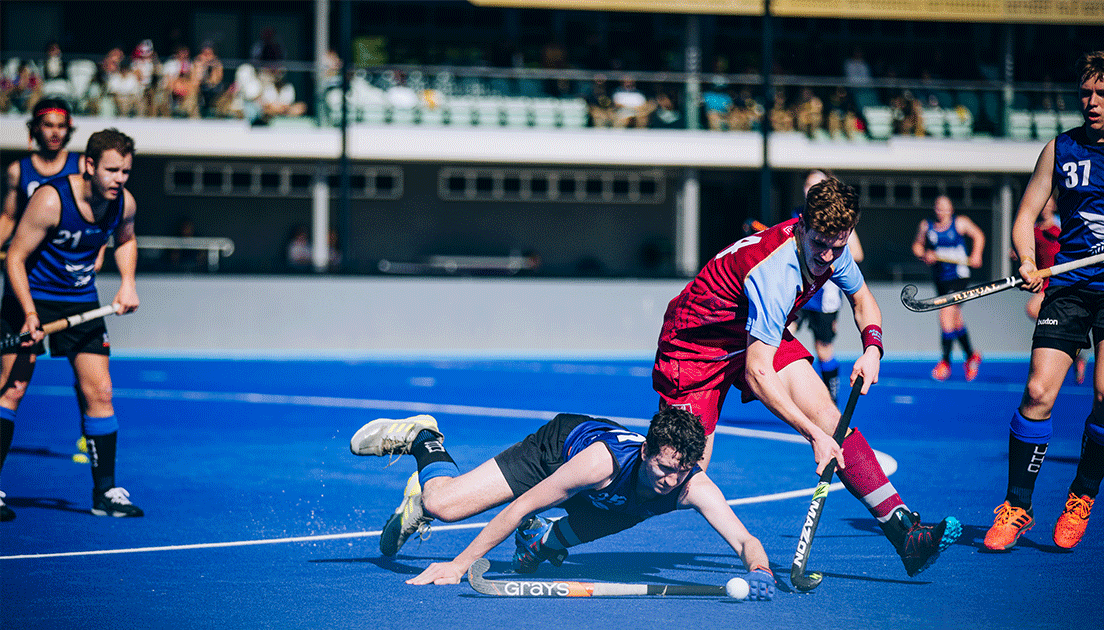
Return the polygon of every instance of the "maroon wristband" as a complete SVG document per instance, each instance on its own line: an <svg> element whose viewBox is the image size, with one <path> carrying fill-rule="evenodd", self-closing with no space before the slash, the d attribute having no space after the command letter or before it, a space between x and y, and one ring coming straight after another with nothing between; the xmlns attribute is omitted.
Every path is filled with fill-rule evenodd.
<svg viewBox="0 0 1104 630"><path fill-rule="evenodd" d="M879 325L871 324L863 329L861 335L862 342L864 353L867 348L873 346L879 349L880 357L884 356L884 350L882 342L882 330Z"/></svg>

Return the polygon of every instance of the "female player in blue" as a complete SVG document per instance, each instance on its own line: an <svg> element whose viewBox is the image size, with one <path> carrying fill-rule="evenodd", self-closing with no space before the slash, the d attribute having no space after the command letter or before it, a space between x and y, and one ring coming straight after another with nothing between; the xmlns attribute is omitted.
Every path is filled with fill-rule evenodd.
<svg viewBox="0 0 1104 630"><path fill-rule="evenodd" d="M771 599L776 588L763 545L740 522L717 487L696 464L702 456L707 437L699 419L683 409L668 407L654 415L646 437L610 421L576 414L559 414L533 434L462 476L446 451L434 417L423 415L400 420L380 419L366 424L351 438L351 452L360 455L412 454L419 468L409 479L402 504L384 526L380 543L383 554L393 556L410 535L425 528L434 517L451 523L506 503L510 504L492 519L465 550L450 562L433 563L408 584L457 584L470 565L514 533L516 548L512 566L520 573L531 573L546 559L558 567L567 555L567 548L627 529L650 517L678 509L695 508L730 545L749 569L750 599ZM556 505L566 509L567 517L552 521L535 515Z"/></svg>
<svg viewBox="0 0 1104 630"><path fill-rule="evenodd" d="M67 175L48 181L33 194L8 249L6 286L0 309L0 323L4 335L30 332L33 339L0 355L2 393L0 397L0 419L5 429L0 446L0 464L10 447L16 412L33 375L36 355L44 353L42 323L91 310L100 305L95 280L96 261L107 239L114 236L116 263L122 280L113 301L118 313L131 313L140 306L135 283L137 248L134 238L135 200L125 187L131 171L134 141L117 130L109 129L92 134L85 150L83 174ZM143 516L143 511L129 501L129 493L115 484L115 456L118 425L112 402L112 385L108 367L110 344L102 318L50 335L51 355L68 357L76 377L83 432L88 444L93 482L91 513L103 516ZM6 517L15 515L5 505Z"/></svg>
<svg viewBox="0 0 1104 630"><path fill-rule="evenodd" d="M39 100L33 109L31 119L27 124L30 138L37 146L37 150L25 158L12 162L7 169L8 189L0 216L0 244L6 243L13 233L20 217L34 191L47 180L64 175L80 173L80 155L69 151L65 148L70 140L74 131L69 105L64 100L53 98Z"/></svg>
<svg viewBox="0 0 1104 630"><path fill-rule="evenodd" d="M934 220L925 219L920 222L912 247L913 254L920 260L931 267L937 295L943 295L965 289L970 275L970 268L980 268L985 240L982 230L967 216L955 214L952 202L946 195L939 195L933 204ZM966 357L964 368L966 382L976 378L982 357L972 348L960 305L953 305L939 310L939 321L941 332L942 359L931 372L934 380L945 381L951 376L950 360L955 340L961 344ZM969 255L966 251L967 238L971 242Z"/></svg>
<svg viewBox="0 0 1104 630"><path fill-rule="evenodd" d="M995 509L996 517L983 542L988 549L1002 550L1014 547L1020 536L1034 525L1032 494L1052 434L1052 409L1067 373L1081 349L1089 347L1090 332L1095 345L1094 400L1085 422L1080 460L1062 512L1053 529L1053 542L1060 548L1072 549L1083 537L1094 501L1104 477L1104 264L1095 264L1051 277L1046 289L1033 334L1029 374L1022 399L1010 422L1008 481L1005 501ZM1056 136L1044 146L1019 206L1012 234L1025 289L1038 292L1046 281L1033 275L1037 270L1034 224L1051 196L1055 194L1061 229L1055 264L1081 259L1104 252L1104 50L1086 54L1079 62L1079 103L1085 124Z"/></svg>

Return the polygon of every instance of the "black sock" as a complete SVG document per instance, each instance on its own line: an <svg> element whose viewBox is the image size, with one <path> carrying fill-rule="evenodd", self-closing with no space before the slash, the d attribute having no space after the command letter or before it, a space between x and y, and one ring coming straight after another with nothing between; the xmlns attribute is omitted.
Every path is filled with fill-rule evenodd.
<svg viewBox="0 0 1104 630"><path fill-rule="evenodd" d="M1083 436L1082 450L1075 478L1069 490L1079 497L1085 495L1095 498L1099 491L1102 479L1104 479L1104 446L1091 439L1087 432Z"/></svg>
<svg viewBox="0 0 1104 630"><path fill-rule="evenodd" d="M973 354L973 349L969 339L969 335L966 329L964 328L959 331L958 339L968 360Z"/></svg>
<svg viewBox="0 0 1104 630"><path fill-rule="evenodd" d="M103 493L115 486L115 470L117 431L108 434L93 436L85 435L91 462L91 469L94 485L94 493L98 495Z"/></svg>
<svg viewBox="0 0 1104 630"><path fill-rule="evenodd" d="M1010 433L1009 440L1009 479L1006 500L1014 507L1018 507L1026 510L1030 510L1032 496L1039 471L1048 447L1048 443L1035 444L1022 441Z"/></svg>
<svg viewBox="0 0 1104 630"><path fill-rule="evenodd" d="M948 334L944 334L941 339L942 355L942 360L949 363L954 341L954 337L949 337Z"/></svg>
<svg viewBox="0 0 1104 630"><path fill-rule="evenodd" d="M0 420L0 469L2 469L4 462L12 444L14 432L14 421L4 418Z"/></svg>
<svg viewBox="0 0 1104 630"><path fill-rule="evenodd" d="M422 430L416 437L411 447L410 454L415 458L419 471L423 470L427 465L436 462L455 463L444 447L440 435L428 430Z"/></svg>

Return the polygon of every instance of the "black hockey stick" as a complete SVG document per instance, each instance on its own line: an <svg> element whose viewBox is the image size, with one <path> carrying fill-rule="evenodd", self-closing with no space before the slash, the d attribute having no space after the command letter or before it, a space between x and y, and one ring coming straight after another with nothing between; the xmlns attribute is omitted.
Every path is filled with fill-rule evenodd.
<svg viewBox="0 0 1104 630"><path fill-rule="evenodd" d="M817 572L806 573L806 566L811 548L811 544L820 520L836 465L834 458L826 466L814 491L813 496L801 533L791 569L791 582L798 591L807 592L816 588L822 581L823 575ZM863 386L863 377L857 376L843 414L832 437L837 443L841 443L846 435L852 415Z"/></svg>
<svg viewBox="0 0 1104 630"><path fill-rule="evenodd" d="M474 590L485 595L515 597L542 597L546 598L577 597L646 596L700 596L727 597L726 586L698 585L664 585L567 581L499 580L486 579L483 574L488 570L490 563L486 558L480 558L473 562L468 571L468 580Z"/></svg>
<svg viewBox="0 0 1104 630"><path fill-rule="evenodd" d="M106 305L89 311L50 322L42 325L41 329L48 335L88 321L116 313L116 305ZM19 345L31 338L31 333L27 332L0 339L0 349L8 349Z"/></svg>
<svg viewBox="0 0 1104 630"><path fill-rule="evenodd" d="M905 285L902 289L900 298L902 303L907 309L917 312L926 312L943 308L1009 289L1021 286L1024 282L1020 276L1010 276L990 283L967 288L961 291L926 299L916 299L917 287L911 284ZM1090 257L1059 264L1036 272L1035 277L1046 278L1086 266L1104 262L1104 252Z"/></svg>

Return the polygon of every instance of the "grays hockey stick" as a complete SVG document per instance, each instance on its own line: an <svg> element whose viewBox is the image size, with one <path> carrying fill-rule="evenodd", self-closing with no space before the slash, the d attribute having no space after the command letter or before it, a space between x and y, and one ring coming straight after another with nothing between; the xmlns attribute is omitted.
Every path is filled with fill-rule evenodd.
<svg viewBox="0 0 1104 630"><path fill-rule="evenodd" d="M812 500L800 535L791 570L791 582L798 591L807 592L816 588L822 581L823 575L817 572L806 573L806 567L813 539L821 517L837 462L833 459L826 466L814 491ZM834 433L833 438L837 443L841 443L846 435L852 415L863 386L863 377L857 376L843 414Z"/></svg>
<svg viewBox="0 0 1104 630"><path fill-rule="evenodd" d="M117 313L115 305L106 305L89 311L57 320L45 324L40 328L47 334L51 334L91 320ZM19 345L31 339L31 332L25 332L17 335L13 335L0 340L0 349L8 349Z"/></svg>
<svg viewBox="0 0 1104 630"><path fill-rule="evenodd" d="M901 292L901 302L907 309L917 312L926 312L943 308L1009 289L1021 286L1024 282L1020 276L1010 276L997 281L968 288L961 291L926 299L916 299L917 287L911 284L904 286ZM1060 264L1044 269L1038 270L1034 275L1038 278L1046 278L1086 266L1104 262L1104 252L1093 256Z"/></svg>
<svg viewBox="0 0 1104 630"><path fill-rule="evenodd" d="M486 558L479 558L469 567L468 574L469 584L478 592L485 595L513 597L540 597L547 598L580 597L643 596L700 596L727 597L726 586L698 585L662 585L619 583L604 583L573 581L495 580L485 579L484 574L491 564Z"/></svg>

